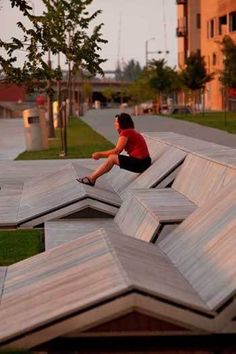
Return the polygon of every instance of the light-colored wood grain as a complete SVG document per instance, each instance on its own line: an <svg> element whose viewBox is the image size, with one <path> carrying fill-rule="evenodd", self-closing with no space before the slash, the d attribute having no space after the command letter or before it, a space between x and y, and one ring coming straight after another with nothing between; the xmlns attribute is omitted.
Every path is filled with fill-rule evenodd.
<svg viewBox="0 0 236 354"><path fill-rule="evenodd" d="M77 314L79 310L90 308L96 304L103 303L107 299L115 299L118 295L126 292L131 289L141 289L149 294L182 303L189 304L193 307L208 311L206 306L191 288L189 284L173 266L166 256L153 245L119 234L110 235L100 230L58 247L9 267L5 284L0 311L2 320L0 324L0 342L7 338L12 339L27 332L49 325L56 320L62 319L68 315ZM159 272L155 271L158 266Z"/></svg>
<svg viewBox="0 0 236 354"><path fill-rule="evenodd" d="M177 191L183 194L192 201L199 206L203 205L207 200L213 196L220 190L224 183L227 167L193 155L189 155L186 159L181 169L174 182L172 187ZM235 172L235 178L236 176L236 170Z"/></svg>
<svg viewBox="0 0 236 354"><path fill-rule="evenodd" d="M49 212L42 216L33 218L33 219L27 222L24 222L19 225L20 229L37 227L43 224L48 221L52 220L65 219L71 219L71 223L76 218L78 219L87 217L89 218L93 215L99 215L105 217L114 217L118 210L118 208L89 198L84 199L72 204L68 206L63 207L53 212Z"/></svg>
<svg viewBox="0 0 236 354"><path fill-rule="evenodd" d="M219 307L224 303L235 293L236 285L236 259L235 255L236 243L236 180L233 183L226 186L213 198L200 207L194 212L180 225L169 235L165 239L159 243L159 247L168 255L173 263L181 272L211 309L215 309Z"/></svg>
<svg viewBox="0 0 236 354"><path fill-rule="evenodd" d="M139 174L128 171L121 169L118 167L114 167L108 174L107 176L108 180L116 192L120 195L133 183L141 176L144 174ZM158 142L152 139L147 138L144 140L146 140L152 160L153 164L154 163L160 159L161 159L163 154L167 151L169 147L164 144L160 142ZM151 166L145 173L150 171Z"/></svg>
<svg viewBox="0 0 236 354"><path fill-rule="evenodd" d="M18 218L18 214L22 192L22 185L17 185L16 187L8 186L10 185L5 185L0 191L0 227L7 227L5 226L13 227L17 225Z"/></svg>
<svg viewBox="0 0 236 354"><path fill-rule="evenodd" d="M236 167L236 149L206 141L205 141L187 136L178 134L171 132L148 132L143 134L145 138L152 138L152 139L166 144L172 146L179 148L187 152L192 153L201 157L207 158L208 160L224 164L222 165L227 165L234 168Z"/></svg>
<svg viewBox="0 0 236 354"><path fill-rule="evenodd" d="M7 272L7 267L0 266L0 304L1 306L1 301L4 285L4 284Z"/></svg>
<svg viewBox="0 0 236 354"><path fill-rule="evenodd" d="M66 220L50 221L45 224L45 249L48 250L76 239L89 233L97 230L101 228L105 229L106 231L113 232L119 232L120 230L117 224L113 220L109 219L82 219L78 220Z"/></svg>
<svg viewBox="0 0 236 354"><path fill-rule="evenodd" d="M147 188L151 188L156 186L176 168L181 164L186 156L186 153L180 150L174 148L170 148L164 151L161 156L154 162L152 164L148 169L141 174L132 182L128 186L121 194L123 201L126 197L126 194L129 189Z"/></svg>
<svg viewBox="0 0 236 354"><path fill-rule="evenodd" d="M189 200L183 195L172 189L140 189L136 190L131 190L128 197L125 200L115 217L115 221L119 226L123 233L150 242L159 228L161 224L181 222L187 217L196 209L196 205Z"/></svg>
<svg viewBox="0 0 236 354"><path fill-rule="evenodd" d="M26 222L29 220L34 219L68 206L81 200L88 197L116 206L120 206L120 198L116 195L114 191L108 189L96 188L84 185L76 181L77 174L72 165L70 164L65 167L64 166L55 172L48 175L44 175L35 179L25 182L22 194L18 217L18 219L21 224Z"/></svg>

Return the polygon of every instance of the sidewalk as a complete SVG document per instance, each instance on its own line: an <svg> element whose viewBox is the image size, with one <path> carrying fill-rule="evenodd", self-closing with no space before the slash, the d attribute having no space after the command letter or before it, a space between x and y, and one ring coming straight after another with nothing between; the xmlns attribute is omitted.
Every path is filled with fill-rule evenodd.
<svg viewBox="0 0 236 354"><path fill-rule="evenodd" d="M213 128L202 126L198 124L188 122L162 116L144 115L139 117L132 116L136 128L141 132L151 132L158 131L160 132L169 131L203 140L213 142L222 145L228 146L232 148L236 148L236 134L232 134ZM114 120L115 114L120 113L119 110L109 109L103 109L99 110L89 110L82 119L101 134L114 143L117 141L117 134L114 130Z"/></svg>
<svg viewBox="0 0 236 354"><path fill-rule="evenodd" d="M25 142L24 133L23 120L21 119L0 119L0 160L14 160L19 154L25 150Z"/></svg>

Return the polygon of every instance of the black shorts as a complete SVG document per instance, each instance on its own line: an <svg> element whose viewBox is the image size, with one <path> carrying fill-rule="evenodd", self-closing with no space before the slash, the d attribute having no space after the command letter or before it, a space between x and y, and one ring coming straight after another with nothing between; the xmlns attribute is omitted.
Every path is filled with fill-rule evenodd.
<svg viewBox="0 0 236 354"><path fill-rule="evenodd" d="M118 155L119 163L120 168L123 169L133 172L138 173L140 173L146 170L151 164L151 159L152 158L148 157L141 159L135 158L130 156L122 155Z"/></svg>

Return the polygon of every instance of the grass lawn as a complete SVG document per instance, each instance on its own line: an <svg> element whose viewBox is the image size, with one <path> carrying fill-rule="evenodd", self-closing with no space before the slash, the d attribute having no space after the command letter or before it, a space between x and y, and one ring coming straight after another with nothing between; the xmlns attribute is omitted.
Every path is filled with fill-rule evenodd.
<svg viewBox="0 0 236 354"><path fill-rule="evenodd" d="M92 153L95 151L109 150L115 146L95 131L88 125L78 118L70 118L69 123L67 129L67 137L68 153L66 158L90 158ZM61 151L61 129L56 129L56 138L49 141L49 148L48 150L28 152L26 151L20 154L15 160L26 160L49 159L62 159L59 155Z"/></svg>
<svg viewBox="0 0 236 354"><path fill-rule="evenodd" d="M39 230L0 230L0 266L6 266L10 265L19 261L30 257L43 251L44 251L44 241L43 232Z"/></svg>
<svg viewBox="0 0 236 354"><path fill-rule="evenodd" d="M200 113L195 115L194 116L189 114L188 115L180 114L173 115L172 118L184 120L200 124L206 126L215 128L236 134L236 113L232 112L228 112L227 111L226 116L224 112L208 112L204 114Z"/></svg>

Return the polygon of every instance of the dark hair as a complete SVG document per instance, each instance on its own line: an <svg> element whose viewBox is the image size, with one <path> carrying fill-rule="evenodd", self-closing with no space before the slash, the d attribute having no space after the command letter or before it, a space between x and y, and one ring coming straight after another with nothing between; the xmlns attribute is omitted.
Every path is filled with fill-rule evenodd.
<svg viewBox="0 0 236 354"><path fill-rule="evenodd" d="M126 113L120 113L122 114L117 114L115 117L117 118L119 125L120 129L125 129L134 128L134 123L130 115Z"/></svg>

